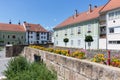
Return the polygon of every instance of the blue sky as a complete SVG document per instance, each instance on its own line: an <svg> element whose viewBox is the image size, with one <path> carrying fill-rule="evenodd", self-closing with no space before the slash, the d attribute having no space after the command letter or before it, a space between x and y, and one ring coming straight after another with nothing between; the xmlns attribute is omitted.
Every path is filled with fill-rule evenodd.
<svg viewBox="0 0 120 80"><path fill-rule="evenodd" d="M70 16L74 14L74 10L76 9L79 11L77 12L82 12L88 10L88 5L91 4L94 6L95 5L100 6L105 4L110 0L0 0L0 22L3 23L8 23L10 19L11 19L11 20L13 24L17 24L20 19L21 22L25 21L31 23L40 24L44 27L48 29L49 28L55 27L55 26L63 21Z"/></svg>

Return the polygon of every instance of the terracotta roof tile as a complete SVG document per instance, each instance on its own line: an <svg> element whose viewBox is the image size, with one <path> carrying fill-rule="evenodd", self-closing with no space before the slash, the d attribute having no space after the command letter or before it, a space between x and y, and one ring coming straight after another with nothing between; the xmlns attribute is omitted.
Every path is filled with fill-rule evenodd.
<svg viewBox="0 0 120 80"><path fill-rule="evenodd" d="M0 23L0 31L14 31L21 32L25 32L25 30L23 26L21 25L12 24Z"/></svg>
<svg viewBox="0 0 120 80"><path fill-rule="evenodd" d="M100 12L104 12L118 8L120 8L120 0L109 0L109 1Z"/></svg>
<svg viewBox="0 0 120 80"><path fill-rule="evenodd" d="M72 24L83 22L89 20L94 19L98 17L99 17L99 11L104 7L102 6L99 7L94 9L93 8L92 12L89 12L89 11L78 14L78 16L74 18L73 16L70 17L55 27L54 29L61 28L66 26Z"/></svg>
<svg viewBox="0 0 120 80"><path fill-rule="evenodd" d="M26 27L26 30L28 25L29 27L29 31L40 32L49 32L47 30L43 28L40 24L34 24L28 23L24 23Z"/></svg>

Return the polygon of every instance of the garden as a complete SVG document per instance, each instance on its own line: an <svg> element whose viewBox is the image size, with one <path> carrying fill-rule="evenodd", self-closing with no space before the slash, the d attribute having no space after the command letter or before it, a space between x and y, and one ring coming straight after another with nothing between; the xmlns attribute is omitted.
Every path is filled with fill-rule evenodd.
<svg viewBox="0 0 120 80"><path fill-rule="evenodd" d="M51 48L47 48L40 46L31 45L30 47L29 45L29 47L38 49L50 52L57 54L58 54L71 57L80 59L84 59L88 60L92 62L101 63L99 64L107 65L120 68L120 55L117 55L115 54L110 57L110 53L108 50L108 55L107 57L104 53L100 53L94 54L94 56L92 58L88 59L88 55L87 55L89 52L83 49L77 50L73 52L70 52L70 50L64 50Z"/></svg>

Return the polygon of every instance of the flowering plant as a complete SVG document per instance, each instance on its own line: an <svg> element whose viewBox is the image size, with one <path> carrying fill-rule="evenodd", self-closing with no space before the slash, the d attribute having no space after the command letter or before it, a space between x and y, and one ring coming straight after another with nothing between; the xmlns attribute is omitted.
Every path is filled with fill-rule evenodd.
<svg viewBox="0 0 120 80"><path fill-rule="evenodd" d="M72 53L71 56L77 58L81 59L85 58L85 52L81 51L76 51Z"/></svg>
<svg viewBox="0 0 120 80"><path fill-rule="evenodd" d="M105 58L104 54L100 53L93 56L95 57L91 59L93 60L90 61L94 62L101 63L105 62L106 58Z"/></svg>

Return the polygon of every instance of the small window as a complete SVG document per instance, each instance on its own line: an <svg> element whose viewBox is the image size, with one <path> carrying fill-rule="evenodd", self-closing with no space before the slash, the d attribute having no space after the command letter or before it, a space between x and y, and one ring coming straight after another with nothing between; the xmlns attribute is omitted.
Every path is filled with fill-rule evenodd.
<svg viewBox="0 0 120 80"><path fill-rule="evenodd" d="M80 46L81 40L78 40L78 46Z"/></svg>
<svg viewBox="0 0 120 80"><path fill-rule="evenodd" d="M4 38L5 38L4 34L3 37Z"/></svg>
<svg viewBox="0 0 120 80"><path fill-rule="evenodd" d="M73 44L73 40L71 40L71 47Z"/></svg>
<svg viewBox="0 0 120 80"><path fill-rule="evenodd" d="M21 39L23 39L23 36L21 36Z"/></svg>
<svg viewBox="0 0 120 80"><path fill-rule="evenodd" d="M81 27L78 27L78 34L82 33L81 32Z"/></svg>
<svg viewBox="0 0 120 80"><path fill-rule="evenodd" d="M9 34L8 37L9 38L10 38Z"/></svg>
<svg viewBox="0 0 120 80"><path fill-rule="evenodd" d="M120 41L117 41L117 44L120 44Z"/></svg>
<svg viewBox="0 0 120 80"><path fill-rule="evenodd" d="M109 33L114 33L114 28L109 28Z"/></svg>
<svg viewBox="0 0 120 80"><path fill-rule="evenodd" d="M41 36L41 39L43 39L43 36Z"/></svg>
<svg viewBox="0 0 120 80"><path fill-rule="evenodd" d="M88 27L88 31L86 32L91 33L91 25L89 23Z"/></svg>
<svg viewBox="0 0 120 80"><path fill-rule="evenodd" d="M71 35L73 35L73 28L71 28Z"/></svg>
<svg viewBox="0 0 120 80"><path fill-rule="evenodd" d="M17 36L13 35L12 38L15 39L16 37Z"/></svg>
<svg viewBox="0 0 120 80"><path fill-rule="evenodd" d="M110 12L112 13L109 13L109 20L113 20L114 18L114 12Z"/></svg>
<svg viewBox="0 0 120 80"><path fill-rule="evenodd" d="M46 39L45 35L44 38L45 39Z"/></svg>
<svg viewBox="0 0 120 80"><path fill-rule="evenodd" d="M67 36L67 30L65 30L65 36Z"/></svg>

